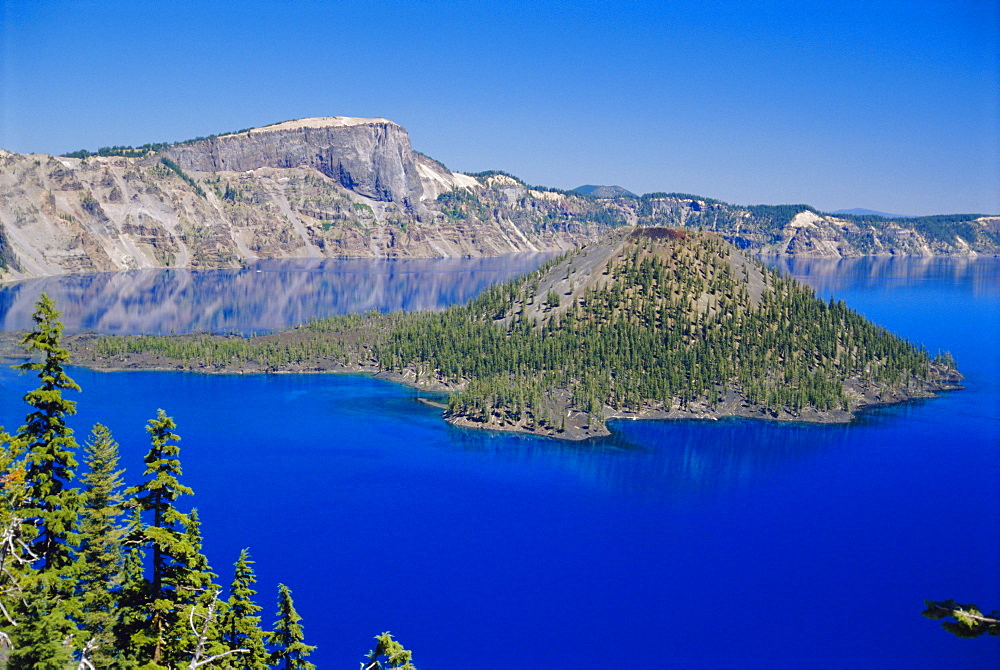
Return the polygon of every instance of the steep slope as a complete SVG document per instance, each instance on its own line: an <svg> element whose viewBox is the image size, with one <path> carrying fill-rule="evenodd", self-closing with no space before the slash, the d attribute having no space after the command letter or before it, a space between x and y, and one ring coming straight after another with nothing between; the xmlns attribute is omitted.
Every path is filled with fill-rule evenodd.
<svg viewBox="0 0 1000 670"><path fill-rule="evenodd" d="M606 418L714 418L730 415L769 419L826 422L848 422L860 407L932 395L933 391L952 388L959 377L949 356L932 361L926 352L874 325L840 303L826 303L815 298L811 290L765 269L713 234L660 228L639 228L620 231L568 255L524 279L491 290L468 306L401 323L377 349L376 357L383 368L460 387L451 397L447 417L460 425L539 433L573 440L606 433Z"/></svg>
<svg viewBox="0 0 1000 670"><path fill-rule="evenodd" d="M241 263L261 258L325 257L449 257L495 255L518 251L563 250L602 231L603 225L560 222L524 227L504 216L473 220L442 214L437 199L441 193L486 191L480 180L448 171L438 163L411 150L404 128L382 119L305 119L297 122L174 145L139 157L117 156L58 157L0 152L0 281L58 274L166 267L238 267Z"/></svg>
<svg viewBox="0 0 1000 670"><path fill-rule="evenodd" d="M405 210L421 210L424 194L414 155L405 128L385 119L367 119L344 117L325 117L286 122L234 134L221 135L198 142L176 145L163 150L162 154L176 162L183 170L204 173L245 172L263 168L312 168L347 189L372 200L395 203Z"/></svg>
<svg viewBox="0 0 1000 670"><path fill-rule="evenodd" d="M530 185L499 171L462 175L413 150L405 128L386 120L323 116L172 144L108 148L58 157L0 152L0 281L56 274L166 267L232 267L260 258L319 257L417 257L497 255L515 251L564 250L624 224L711 229L739 247L766 254L838 257L877 254L915 255L1000 253L1000 217L959 216L888 219L876 216L827 215L803 205L738 206L692 195L655 193L637 197L617 187L594 187L593 196Z"/></svg>

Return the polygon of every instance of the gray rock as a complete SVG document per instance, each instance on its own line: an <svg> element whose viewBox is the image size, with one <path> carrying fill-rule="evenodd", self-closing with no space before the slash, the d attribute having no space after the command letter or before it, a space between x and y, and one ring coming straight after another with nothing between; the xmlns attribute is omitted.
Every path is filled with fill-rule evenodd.
<svg viewBox="0 0 1000 670"><path fill-rule="evenodd" d="M171 147L161 152L185 170L208 172L232 171L243 172L264 167L281 168L312 167L333 179L346 188L373 200L395 203L408 210L419 209L423 192L407 130L395 123L384 119L351 120L340 124L323 119L310 119L257 129L234 135L225 135Z"/></svg>

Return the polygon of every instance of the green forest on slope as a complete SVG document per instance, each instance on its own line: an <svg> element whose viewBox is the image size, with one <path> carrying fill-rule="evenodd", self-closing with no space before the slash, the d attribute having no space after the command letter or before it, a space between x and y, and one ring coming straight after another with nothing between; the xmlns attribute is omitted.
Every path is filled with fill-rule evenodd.
<svg viewBox="0 0 1000 670"><path fill-rule="evenodd" d="M401 322L375 350L379 363L390 370L413 369L451 381L469 380L465 389L451 396L448 411L488 423L526 420L550 425L563 419L551 410L573 408L601 421L606 410L639 412L648 408L686 407L697 400L714 406L734 392L769 415L796 417L804 408L852 410L861 400L850 393L850 383L910 391L935 380L953 363L946 357L936 363L922 350L868 321L839 302L818 300L811 290L753 263L732 263L734 249L714 235L655 229L637 229L608 261L598 280L575 288L570 258L525 278L489 290L471 304ZM556 273L570 289L536 294L545 276ZM759 275L759 295L754 295L750 274ZM557 402L560 391L568 402Z"/></svg>
<svg viewBox="0 0 1000 670"><path fill-rule="evenodd" d="M918 396L959 378L949 355L932 359L926 351L873 324L838 301L818 300L811 290L748 259L714 234L653 228L619 230L602 242L553 260L528 275L489 289L470 303L439 312L350 315L321 320L284 333L253 338L202 335L101 337L88 343L89 355L107 367L136 356L153 368L171 361L187 369L247 370L324 369L367 370L390 373L412 384L449 387L448 416L487 426L511 426L560 434L568 414L585 414L587 424L602 425L608 414L690 410L694 404L706 409L741 406L742 412L767 418L801 419L806 412L846 413L870 403Z"/></svg>
<svg viewBox="0 0 1000 670"><path fill-rule="evenodd" d="M304 670L315 668L306 659L315 647L305 644L303 627L287 586L279 584L277 614L270 631L264 628L254 586L256 579L248 550L240 551L228 589L220 586L205 554L197 509L183 510L178 501L194 493L183 483L176 422L161 409L146 427L150 441L141 483L125 488L119 463L118 445L107 426L95 424L86 443L79 445L66 419L76 413L76 402L63 395L81 388L64 372L71 356L61 343L62 328L54 305L44 293L33 316L37 327L22 339L32 360L14 367L39 374L40 386L23 397L29 409L25 424L10 434L0 427L0 668L7 670L54 670L214 668L264 670L273 667ZM361 664L368 669L394 667L413 669L412 654L384 632Z"/></svg>

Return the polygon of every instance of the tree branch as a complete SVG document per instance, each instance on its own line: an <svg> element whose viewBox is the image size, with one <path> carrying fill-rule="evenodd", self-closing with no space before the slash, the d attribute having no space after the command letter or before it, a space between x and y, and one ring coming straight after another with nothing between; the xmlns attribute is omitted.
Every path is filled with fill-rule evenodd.
<svg viewBox="0 0 1000 670"><path fill-rule="evenodd" d="M194 670L213 661L234 653L248 653L248 649L239 649L231 650L202 659L208 639L208 630L216 617L216 607L221 590L215 591L207 612L203 617L204 621L200 633L196 628L194 620L196 606L192 605L189 614L189 625L198 640L197 644L187 670Z"/></svg>
<svg viewBox="0 0 1000 670"><path fill-rule="evenodd" d="M76 670L96 670L96 668L88 657L90 653L96 649L97 643L95 638L91 638L81 651L80 661Z"/></svg>

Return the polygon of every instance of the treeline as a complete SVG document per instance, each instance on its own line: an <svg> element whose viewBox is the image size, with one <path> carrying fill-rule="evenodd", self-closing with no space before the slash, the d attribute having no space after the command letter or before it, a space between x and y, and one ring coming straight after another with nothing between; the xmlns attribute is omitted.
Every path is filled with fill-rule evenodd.
<svg viewBox="0 0 1000 670"><path fill-rule="evenodd" d="M339 316L313 321L288 331L269 335L231 336L204 334L160 336L144 335L102 336L94 339L87 352L96 360L103 361L138 355L157 356L187 369L210 368L233 370L251 368L263 371L276 371L302 367L321 369L350 365L370 358L373 345L409 316L401 312L387 313L373 312Z"/></svg>
<svg viewBox="0 0 1000 670"><path fill-rule="evenodd" d="M95 156L104 157L117 156L135 158L142 158L150 153L154 153L171 146L171 143L148 143L137 147L126 145L116 145L109 147L101 147L95 152L84 149L62 154L62 157L85 159Z"/></svg>
<svg viewBox="0 0 1000 670"><path fill-rule="evenodd" d="M140 158L173 146L182 146L212 139L222 136L244 133L254 129L251 127L225 133L211 134L207 136L199 136L191 139L173 142L147 143L136 147L129 145L119 145L100 147L96 152L83 149L63 154L62 157L84 159L96 156L103 157L117 156L135 158Z"/></svg>
<svg viewBox="0 0 1000 670"><path fill-rule="evenodd" d="M194 492L182 483L179 441L174 420L161 409L146 427L151 443L140 484L124 487L117 444L108 428L96 423L81 450L65 420L76 411L76 402L62 396L80 388L64 371L71 358L60 342L62 328L52 301L43 293L34 315L36 328L23 339L27 350L41 357L16 367L38 373L42 385L23 397L30 409L24 425L13 433L0 433L0 668L60 670L92 668L219 668L264 670L273 666L306 670L315 667L305 659L315 647L305 644L302 625L287 587L279 584L277 614L269 631L262 626L261 608L255 601L253 562L245 549L237 557L229 587L223 590L202 549L202 536L196 508L184 511L178 501ZM385 632L365 658L364 667L411 667L411 654ZM76 455L82 450L84 468L79 468Z"/></svg>

